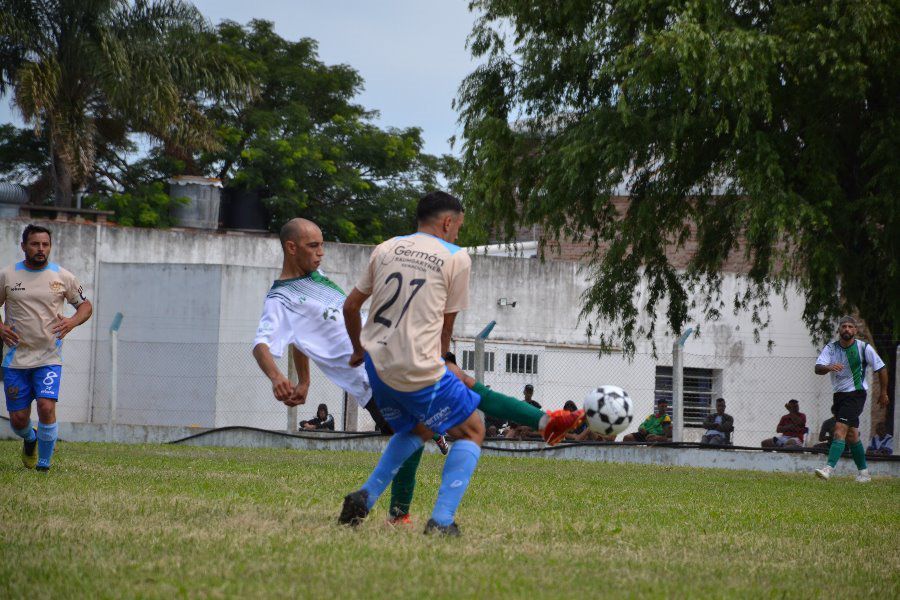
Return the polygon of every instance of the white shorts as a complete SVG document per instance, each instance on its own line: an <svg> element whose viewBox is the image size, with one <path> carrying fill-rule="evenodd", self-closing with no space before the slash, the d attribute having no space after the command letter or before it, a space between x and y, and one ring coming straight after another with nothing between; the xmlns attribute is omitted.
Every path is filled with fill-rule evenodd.
<svg viewBox="0 0 900 600"><path fill-rule="evenodd" d="M780 435L773 438L777 446L782 447L786 446L792 439L796 446L802 446L802 442L799 438L788 436Z"/></svg>

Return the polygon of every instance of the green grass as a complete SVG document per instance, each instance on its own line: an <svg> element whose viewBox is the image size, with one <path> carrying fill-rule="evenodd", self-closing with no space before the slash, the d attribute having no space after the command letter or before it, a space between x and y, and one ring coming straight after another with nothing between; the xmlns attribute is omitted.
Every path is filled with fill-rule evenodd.
<svg viewBox="0 0 900 600"><path fill-rule="evenodd" d="M375 454L68 443L60 444L52 473L42 474L21 468L18 443L0 441L0 597L369 597L668 597L900 597L900 482L879 479L864 487L845 477L824 483L809 476L493 457L483 459L457 517L464 534L460 539L425 538L421 532L436 494L443 459L426 454L420 469L412 529L396 530L385 524L386 498L382 499L367 523L354 532L335 524L343 495L362 483L377 459Z"/></svg>

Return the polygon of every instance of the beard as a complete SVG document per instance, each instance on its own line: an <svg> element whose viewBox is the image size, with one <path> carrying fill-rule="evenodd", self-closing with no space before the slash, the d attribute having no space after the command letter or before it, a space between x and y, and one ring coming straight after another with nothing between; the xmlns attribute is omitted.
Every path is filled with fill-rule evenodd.
<svg viewBox="0 0 900 600"><path fill-rule="evenodd" d="M43 254L35 254L35 255L28 257L28 262L35 266L40 267L44 266L47 262L47 257Z"/></svg>
<svg viewBox="0 0 900 600"><path fill-rule="evenodd" d="M853 335L847 332L844 332L840 334L840 337L844 340L848 340L852 339Z"/></svg>

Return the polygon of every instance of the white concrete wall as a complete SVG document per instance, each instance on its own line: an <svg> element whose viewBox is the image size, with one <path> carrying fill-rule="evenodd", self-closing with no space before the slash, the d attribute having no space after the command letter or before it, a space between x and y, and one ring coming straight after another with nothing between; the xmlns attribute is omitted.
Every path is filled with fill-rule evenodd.
<svg viewBox="0 0 900 600"><path fill-rule="evenodd" d="M166 231L48 222L55 235L51 258L80 277L100 316L74 332L67 341L60 419L70 421L98 420L98 405L106 406L100 381L108 377L107 319L118 310L124 313L123 339L129 319L141 318L141 306L104 306L107 296L112 303L119 294L107 293L98 277L103 265L122 263L138 264L219 265L223 269L218 289L194 290L180 298L173 291L172 302L196 301L217 294L219 314L215 426L237 424L281 428L286 418L282 407L273 401L266 380L259 375L249 351L265 293L280 267L280 249L277 237L170 230ZM651 356L648 342L638 342L638 354L631 362L614 352L599 358L578 318L587 275L578 264L495 257L474 256L470 308L457 318L456 336L471 339L491 319L498 321L487 350L495 349L495 372L486 374L487 383L518 397L527 381L537 385L536 397L547 408L559 408L566 399L580 400L589 389L608 382L624 387L636 401L636 423L652 410L655 366L671 364L672 337L662 333L657 336L658 358ZM799 399L813 437L830 410L830 391L827 378L813 375L813 363L819 349L811 344L801 318L802 303L794 296L785 308L779 298L772 298L772 322L761 343L754 343L749 314L732 315L727 309L718 323L700 323L702 337L689 339L685 349L685 366L721 369L721 390L736 421L736 444L757 444L762 437L771 436L786 399ZM366 264L370 247L328 243L322 269L347 291ZM22 260L18 242L27 220L4 219L0 221L0 265ZM539 374L530 376L504 373L504 354L508 351L539 353ZM316 372L310 402L325 401L339 422L342 418L339 393ZM726 303L742 283L739 277L727 276L722 287ZM516 306L498 307L499 298L516 301ZM314 405L301 410L301 419L313 414ZM371 425L367 413L361 410L361 426ZM770 353L765 342L770 337L776 344ZM154 285L140 279L130 285ZM700 432L687 430L688 438Z"/></svg>

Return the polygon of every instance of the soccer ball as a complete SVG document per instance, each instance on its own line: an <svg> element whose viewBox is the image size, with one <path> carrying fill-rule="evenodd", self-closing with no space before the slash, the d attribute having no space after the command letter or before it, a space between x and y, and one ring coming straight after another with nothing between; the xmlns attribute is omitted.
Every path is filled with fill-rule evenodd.
<svg viewBox="0 0 900 600"><path fill-rule="evenodd" d="M618 434L627 428L633 420L632 401L626 392L620 387L609 385L603 385L589 392L584 401L584 408L589 428L599 433L606 435Z"/></svg>

